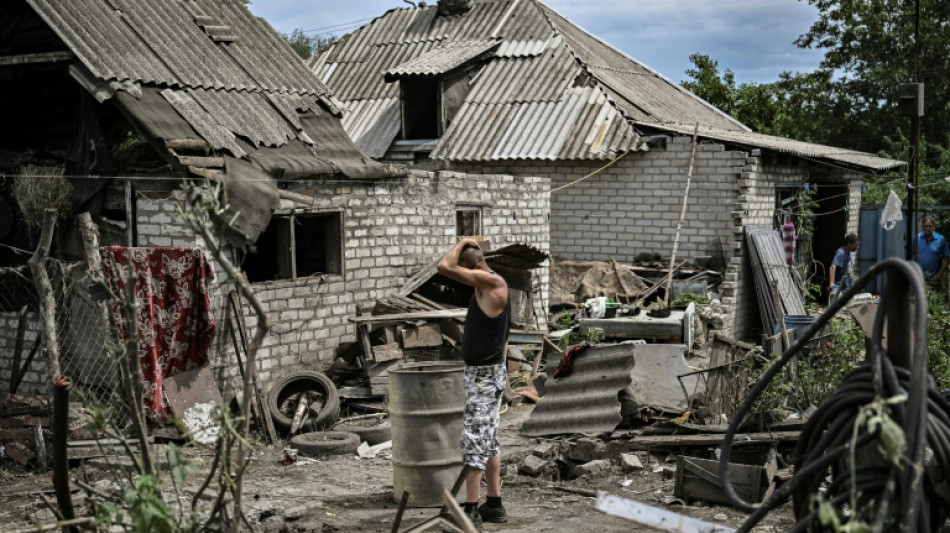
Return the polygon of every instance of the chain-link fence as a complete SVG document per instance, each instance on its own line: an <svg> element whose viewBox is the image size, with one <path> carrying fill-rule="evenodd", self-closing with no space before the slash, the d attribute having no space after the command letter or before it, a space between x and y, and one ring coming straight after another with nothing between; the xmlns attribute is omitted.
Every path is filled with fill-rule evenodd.
<svg viewBox="0 0 950 533"><path fill-rule="evenodd" d="M51 396L53 375L52 354L43 341L40 298L29 266L0 268L0 398L6 400L0 407L0 445L3 451L0 455L0 471L25 472L44 472L50 467L50 446ZM101 447L101 434L91 434L85 428L91 409L104 409L108 419L117 427L124 427L127 417L118 396L119 379L105 300L105 290L87 276L85 264L48 259L46 268L53 292L55 346L62 375L68 376L73 384L69 414L70 458L117 453L113 446ZM91 451L75 444L84 442L97 448Z"/></svg>

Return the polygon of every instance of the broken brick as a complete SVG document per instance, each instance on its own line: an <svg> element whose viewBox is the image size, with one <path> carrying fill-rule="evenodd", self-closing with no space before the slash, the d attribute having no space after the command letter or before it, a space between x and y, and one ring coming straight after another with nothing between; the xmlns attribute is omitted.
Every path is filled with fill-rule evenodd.
<svg viewBox="0 0 950 533"><path fill-rule="evenodd" d="M559 444L556 442L544 442L534 448L531 453L535 456L547 460L555 459L558 455L559 451Z"/></svg>
<svg viewBox="0 0 950 533"><path fill-rule="evenodd" d="M620 466L624 472L630 472L643 470L644 466L636 454L627 454L625 453L620 455Z"/></svg>
<svg viewBox="0 0 950 533"><path fill-rule="evenodd" d="M596 439L586 438L581 438L574 442L567 450L566 457L573 461L584 463L604 457L606 449L604 443Z"/></svg>
<svg viewBox="0 0 950 533"><path fill-rule="evenodd" d="M545 468L550 464L550 462L533 455L527 455L519 468L519 473L532 477L536 477L540 475Z"/></svg>
<svg viewBox="0 0 950 533"><path fill-rule="evenodd" d="M590 476L597 475L607 472L610 468L610 461L603 459L595 460L576 466L573 473L579 477L590 475Z"/></svg>

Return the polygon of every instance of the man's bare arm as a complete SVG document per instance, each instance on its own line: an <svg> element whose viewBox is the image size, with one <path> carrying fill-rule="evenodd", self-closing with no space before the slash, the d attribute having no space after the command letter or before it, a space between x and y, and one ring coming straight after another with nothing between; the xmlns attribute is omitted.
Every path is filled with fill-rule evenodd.
<svg viewBox="0 0 950 533"><path fill-rule="evenodd" d="M478 242L468 237L457 242L455 246L441 259L437 265L438 272L444 276L469 286L478 288L477 280L480 278L476 275L476 271L459 265L459 258L462 252L467 248L472 246L478 248Z"/></svg>

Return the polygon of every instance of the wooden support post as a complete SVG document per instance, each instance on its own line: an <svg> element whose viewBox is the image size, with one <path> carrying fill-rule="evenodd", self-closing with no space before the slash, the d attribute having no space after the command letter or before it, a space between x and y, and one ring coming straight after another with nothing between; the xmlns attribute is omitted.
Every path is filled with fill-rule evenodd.
<svg viewBox="0 0 950 533"><path fill-rule="evenodd" d="M692 137L691 152L686 180L686 184L683 198L681 212L678 222L672 250L669 269L670 271L669 276L666 281L666 307L670 306L672 293L671 288L676 255L678 250L679 239L687 208L697 146L697 140L699 127L699 123L696 123Z"/></svg>
<svg viewBox="0 0 950 533"><path fill-rule="evenodd" d="M55 301L51 284L46 269L46 261L51 245L56 219L55 210L46 210L43 221L39 243L35 252L28 262L31 270L38 295L40 304L40 315L42 326L44 346L49 359L49 366L52 375L50 379L55 379L61 375L58 342L55 319Z"/></svg>

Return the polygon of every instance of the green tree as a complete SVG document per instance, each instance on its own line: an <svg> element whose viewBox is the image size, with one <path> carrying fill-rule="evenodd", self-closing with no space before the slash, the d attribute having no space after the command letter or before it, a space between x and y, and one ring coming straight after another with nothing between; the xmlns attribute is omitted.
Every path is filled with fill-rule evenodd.
<svg viewBox="0 0 950 533"><path fill-rule="evenodd" d="M301 28L297 28L290 34L282 34L283 38L289 43L291 47L303 60L308 60L314 55L325 51L338 41L339 37L332 35L323 35L319 34L309 35Z"/></svg>
<svg viewBox="0 0 950 533"><path fill-rule="evenodd" d="M718 61L700 53L694 53L689 58L694 67L685 71L691 79L681 82L681 85L722 111L735 118L755 131L770 134L775 133L775 125L780 113L780 98L773 84L744 83L736 86L733 72L729 68L720 74Z"/></svg>
<svg viewBox="0 0 950 533"><path fill-rule="evenodd" d="M827 81L822 88L828 92L821 97L832 106L848 106L848 115L833 115L820 121L827 125L828 136L816 140L871 152L885 152L894 158L906 150L887 141L895 137L895 132L909 130L909 119L897 114L897 85L914 79L914 0L806 0L818 10L818 20L795 42L799 47L825 50L819 72ZM945 36L950 23L950 3L945 0L920 0L920 79L925 85L925 116L922 121L923 138L934 145L946 147L950 141L950 128L945 127L950 117L950 81L950 41ZM921 150L930 153L922 162L930 168L936 168L940 163L939 151ZM834 120L840 121L838 127L834 127Z"/></svg>

